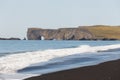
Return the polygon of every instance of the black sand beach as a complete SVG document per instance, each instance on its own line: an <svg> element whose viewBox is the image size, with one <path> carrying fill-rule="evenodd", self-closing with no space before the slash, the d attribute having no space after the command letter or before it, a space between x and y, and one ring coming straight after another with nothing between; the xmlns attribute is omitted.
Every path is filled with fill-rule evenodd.
<svg viewBox="0 0 120 80"><path fill-rule="evenodd" d="M24 80L120 80L120 60L115 60L113 61L105 62L98 65L84 67L73 69L61 71L52 73L46 74L36 77L34 77L26 79Z"/></svg>

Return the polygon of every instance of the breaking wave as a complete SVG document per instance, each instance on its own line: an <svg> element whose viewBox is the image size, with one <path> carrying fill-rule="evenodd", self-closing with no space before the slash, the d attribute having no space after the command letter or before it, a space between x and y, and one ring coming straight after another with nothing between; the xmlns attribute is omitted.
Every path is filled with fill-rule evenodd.
<svg viewBox="0 0 120 80"><path fill-rule="evenodd" d="M108 52L112 50L115 50L113 51L118 50L116 51L120 50L120 44L116 44L114 45L110 45L100 46L96 46L82 45L75 48L71 48L59 49L53 49L41 51L27 52L25 52L21 54L21 53L9 55L7 56L0 57L0 73L15 73L19 70L29 66L32 64L38 63L42 63L47 62L52 59L57 58L69 56L80 54L102 54L98 52L101 52L108 51Z"/></svg>

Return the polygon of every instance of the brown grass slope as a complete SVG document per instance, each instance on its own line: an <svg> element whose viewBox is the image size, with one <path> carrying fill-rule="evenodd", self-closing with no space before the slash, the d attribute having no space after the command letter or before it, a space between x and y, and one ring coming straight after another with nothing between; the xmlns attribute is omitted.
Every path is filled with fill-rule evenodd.
<svg viewBox="0 0 120 80"><path fill-rule="evenodd" d="M89 31L94 35L96 39L105 39L103 38L110 39L119 39L120 41L120 26L109 26L99 25L95 25L97 26L93 26L89 27L91 26L87 27L89 26L85 27L83 28L85 28Z"/></svg>

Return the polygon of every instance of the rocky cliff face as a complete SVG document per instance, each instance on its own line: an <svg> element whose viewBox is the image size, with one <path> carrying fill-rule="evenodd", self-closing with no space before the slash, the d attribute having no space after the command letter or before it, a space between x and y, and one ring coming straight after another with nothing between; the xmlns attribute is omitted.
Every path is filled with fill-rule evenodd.
<svg viewBox="0 0 120 80"><path fill-rule="evenodd" d="M45 29L33 28L29 28L27 34L28 40L41 40L41 39L43 36L45 40L79 40L88 39L92 39L94 36L93 37L92 33L90 33L87 29L77 28L67 28L53 29Z"/></svg>
<svg viewBox="0 0 120 80"><path fill-rule="evenodd" d="M29 28L27 32L27 36L28 40L41 40L43 36L45 40L117 40L119 39L120 41L120 27L118 26L108 26L96 25L94 26L87 26L75 28L67 28L53 29L49 29L33 28Z"/></svg>

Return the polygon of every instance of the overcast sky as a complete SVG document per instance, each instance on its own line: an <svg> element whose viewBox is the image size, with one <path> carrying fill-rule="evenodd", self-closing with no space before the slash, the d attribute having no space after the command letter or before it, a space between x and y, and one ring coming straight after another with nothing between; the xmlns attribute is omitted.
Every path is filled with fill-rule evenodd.
<svg viewBox="0 0 120 80"><path fill-rule="evenodd" d="M26 36L26 34L27 28L31 27L50 28L70 27L75 27L85 25L120 25L120 0L0 0L0 37L18 37L22 38Z"/></svg>

